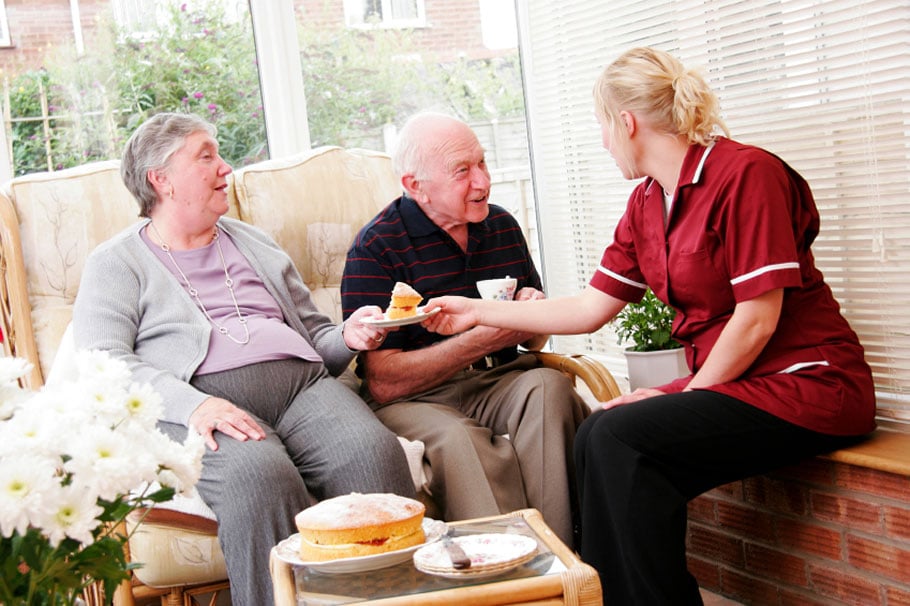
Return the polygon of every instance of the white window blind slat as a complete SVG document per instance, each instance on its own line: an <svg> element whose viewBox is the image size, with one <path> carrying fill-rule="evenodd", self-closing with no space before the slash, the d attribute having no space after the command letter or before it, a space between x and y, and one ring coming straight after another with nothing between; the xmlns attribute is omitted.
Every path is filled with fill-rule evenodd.
<svg viewBox="0 0 910 606"><path fill-rule="evenodd" d="M601 147L599 129L593 117L591 88L602 67L630 46L651 45L672 52L689 66L700 67L718 93L733 138L769 149L800 171L813 187L822 220L822 230L814 247L815 257L852 325L860 336L873 369L882 416L910 419L910 307L905 302L910 292L910 20L910 4L903 0L619 0L606 7L595 0L569 0L556 7L543 0L517 3L545 279L550 296L576 293L590 278L635 183L624 181L609 156ZM585 350L603 360L620 379L625 376L625 363L610 326L594 334L556 338L559 350Z"/></svg>

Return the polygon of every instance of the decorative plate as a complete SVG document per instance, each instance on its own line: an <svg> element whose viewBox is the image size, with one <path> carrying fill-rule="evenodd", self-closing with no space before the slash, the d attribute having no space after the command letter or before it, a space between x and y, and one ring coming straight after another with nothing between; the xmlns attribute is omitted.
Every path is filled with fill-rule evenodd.
<svg viewBox="0 0 910 606"><path fill-rule="evenodd" d="M422 572L452 578L479 578L501 574L510 571L531 560L536 555L538 547L536 540L523 534L488 533L455 537L451 540L460 546L471 560L471 567L458 570L453 567L443 544L438 541L421 547L413 553L414 566Z"/></svg>

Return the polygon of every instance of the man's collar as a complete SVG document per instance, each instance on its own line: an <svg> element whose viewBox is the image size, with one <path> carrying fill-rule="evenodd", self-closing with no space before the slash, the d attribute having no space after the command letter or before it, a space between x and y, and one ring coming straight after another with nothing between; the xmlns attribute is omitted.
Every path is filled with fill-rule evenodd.
<svg viewBox="0 0 910 606"><path fill-rule="evenodd" d="M406 231L413 237L427 236L438 231L445 231L430 219L416 201L403 193L400 200L399 211ZM481 233L489 231L489 216L479 223L470 223L467 228L470 235L479 230ZM492 205L489 210L491 214L496 210Z"/></svg>
<svg viewBox="0 0 910 606"><path fill-rule="evenodd" d="M405 194L401 198L399 209L405 229L412 237L418 237L427 236L440 229L424 212L417 202Z"/></svg>

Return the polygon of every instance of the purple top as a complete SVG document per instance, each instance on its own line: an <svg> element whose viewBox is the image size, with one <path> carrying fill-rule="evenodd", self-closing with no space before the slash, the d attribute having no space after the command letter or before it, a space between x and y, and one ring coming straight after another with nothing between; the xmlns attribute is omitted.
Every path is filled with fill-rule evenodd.
<svg viewBox="0 0 910 606"><path fill-rule="evenodd" d="M209 374L236 368L259 362L297 357L309 361L322 362L322 358L303 337L285 323L279 307L254 270L227 234L219 230L219 240L229 275L233 281L234 294L243 317L247 319L250 337L248 344L238 344L213 325L206 357L197 370L196 375ZM230 292L226 286L224 266L214 241L205 247L184 251L170 251L173 258L196 290L209 315L217 325L225 327L233 338L243 342L247 334L239 320ZM154 253L187 291L185 281L167 254L148 237L147 230L142 230L142 238ZM196 305L195 298L188 294Z"/></svg>

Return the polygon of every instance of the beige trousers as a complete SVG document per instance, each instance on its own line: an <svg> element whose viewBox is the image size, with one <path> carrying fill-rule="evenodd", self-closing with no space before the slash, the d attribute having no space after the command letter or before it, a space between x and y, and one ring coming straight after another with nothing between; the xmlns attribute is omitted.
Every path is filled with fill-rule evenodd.
<svg viewBox="0 0 910 606"><path fill-rule="evenodd" d="M375 409L378 418L395 433L411 440L423 440L430 467L429 488L446 521L467 519L500 514L530 506L539 510L547 523L568 546L573 547L577 499L572 451L575 432L590 410L565 376L555 370L538 367L534 356L522 355L514 362L486 371L463 370L442 386Z"/></svg>

